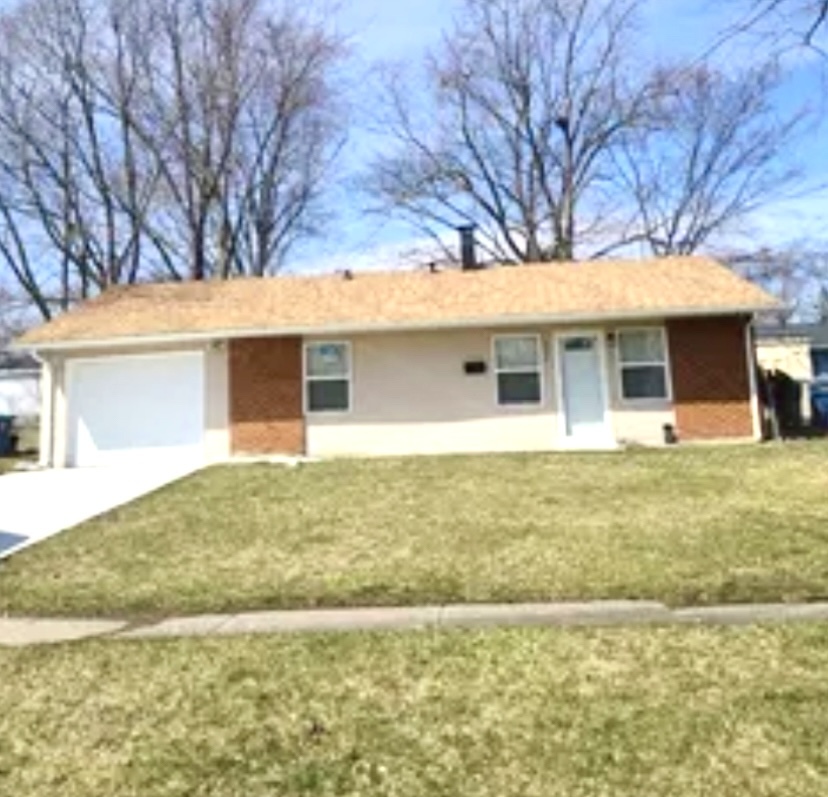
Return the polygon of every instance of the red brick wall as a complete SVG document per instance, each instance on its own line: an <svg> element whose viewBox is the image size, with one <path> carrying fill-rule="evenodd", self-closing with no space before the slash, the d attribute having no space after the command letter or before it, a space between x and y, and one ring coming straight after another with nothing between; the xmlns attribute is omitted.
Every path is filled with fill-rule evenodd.
<svg viewBox="0 0 828 797"><path fill-rule="evenodd" d="M727 438L750 438L754 435L745 336L746 317L738 316L686 319L667 322L678 436L682 440L697 440Z"/></svg>
<svg viewBox="0 0 828 797"><path fill-rule="evenodd" d="M260 454L303 454L305 449L305 426L303 414L302 355L302 340L297 337L284 338L262 338L232 340L229 348L231 448L234 453Z"/></svg>

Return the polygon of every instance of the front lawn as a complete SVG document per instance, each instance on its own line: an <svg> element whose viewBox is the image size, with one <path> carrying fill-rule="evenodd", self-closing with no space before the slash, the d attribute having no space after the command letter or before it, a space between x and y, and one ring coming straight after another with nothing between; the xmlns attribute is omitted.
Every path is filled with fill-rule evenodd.
<svg viewBox="0 0 828 797"><path fill-rule="evenodd" d="M828 444L816 443L600 454L463 457L331 462L290 469L266 465L213 468L13 558L0 569L0 612L142 616L281 607L616 598L657 598L674 605L722 602L825 599L828 592Z"/></svg>
<svg viewBox="0 0 828 797"><path fill-rule="evenodd" d="M475 633L277 637L133 643L111 641L0 653L0 794L24 797L134 797L394 796L399 797L612 797L734 795L756 797L824 797L828 792L828 685L828 628L815 626L727 630L669 629L558 632L534 630Z"/></svg>

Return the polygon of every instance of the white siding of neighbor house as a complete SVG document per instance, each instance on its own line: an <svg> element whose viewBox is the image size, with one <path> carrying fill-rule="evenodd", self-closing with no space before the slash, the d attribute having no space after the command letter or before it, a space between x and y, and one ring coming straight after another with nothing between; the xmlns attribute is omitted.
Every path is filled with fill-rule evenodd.
<svg viewBox="0 0 828 797"><path fill-rule="evenodd" d="M307 414L306 437L309 456L388 455L539 451L558 449L559 423L554 361L554 333L560 329L515 328L508 334L540 334L544 346L543 403L536 407L498 407L496 397L496 375L492 366L492 343L495 330L461 330L352 336L347 338L316 338L308 340L346 340L352 344L352 407L348 413ZM648 402L644 404L623 404L618 398L618 379L611 347L607 359L612 427L617 441L657 445L663 442L663 424L676 422L671 402ZM469 360L484 360L488 366L485 375L466 375L463 366Z"/></svg>
<svg viewBox="0 0 828 797"><path fill-rule="evenodd" d="M809 385L813 379L813 373L810 340L806 337L781 337L758 340L756 344L756 359L759 366L763 369L769 371L778 370L783 372L801 384L801 405L800 409L804 423L808 423L811 418L811 409Z"/></svg>
<svg viewBox="0 0 828 797"><path fill-rule="evenodd" d="M230 455L229 404L229 376L227 346L222 342L210 345L134 347L90 350L80 350L53 357L43 365L43 390L41 398L41 464L62 467L67 464L69 456L68 404L67 399L68 387L66 383L67 363L73 359L91 359L101 357L123 357L147 355L162 355L166 352L204 351L204 417L205 421L204 440L205 458L207 462L224 462Z"/></svg>
<svg viewBox="0 0 828 797"><path fill-rule="evenodd" d="M0 370L0 415L11 415L24 418L34 418L39 414L40 406L40 375L38 371Z"/></svg>
<svg viewBox="0 0 828 797"><path fill-rule="evenodd" d="M756 348L757 359L760 367L766 370L782 370L794 379L805 383L813 379L810 341L807 337L791 338L780 337L775 339L766 339L757 341Z"/></svg>

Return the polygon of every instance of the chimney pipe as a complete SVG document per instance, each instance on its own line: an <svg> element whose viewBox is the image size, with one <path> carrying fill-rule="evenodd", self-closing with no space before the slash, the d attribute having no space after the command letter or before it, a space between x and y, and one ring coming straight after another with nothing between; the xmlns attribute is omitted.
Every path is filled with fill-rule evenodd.
<svg viewBox="0 0 828 797"><path fill-rule="evenodd" d="M460 236L461 254L461 262L463 271L480 269L477 259L475 235L476 225L464 225L457 228Z"/></svg>

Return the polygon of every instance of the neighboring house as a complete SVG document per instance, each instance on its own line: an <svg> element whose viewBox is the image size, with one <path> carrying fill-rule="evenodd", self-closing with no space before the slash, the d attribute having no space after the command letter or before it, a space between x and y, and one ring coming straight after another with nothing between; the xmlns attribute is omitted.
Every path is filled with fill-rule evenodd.
<svg viewBox="0 0 828 797"><path fill-rule="evenodd" d="M25 419L35 419L40 411L40 365L35 358L27 354L0 350L0 415L10 415Z"/></svg>
<svg viewBox="0 0 828 797"><path fill-rule="evenodd" d="M828 351L828 324L795 324L760 326L756 328L756 347L758 363L766 372L781 371L799 385L801 396L801 420L806 425L814 420L823 426L828 425ZM818 417L812 419L812 409L816 409Z"/></svg>
<svg viewBox="0 0 828 797"><path fill-rule="evenodd" d="M680 440L759 439L760 423L750 325L755 312L775 306L773 298L717 263L700 257L656 260L374 273L145 285L115 289L23 337L19 345L36 351L45 363L41 447L45 464L85 466L174 456L215 463L233 455L389 455L611 448L624 443L662 445L666 427L674 427Z"/></svg>
<svg viewBox="0 0 828 797"><path fill-rule="evenodd" d="M760 365L766 369L777 368L785 371L795 379L828 381L828 323L811 324L807 323L795 323L782 326L758 326L756 331L757 349Z"/></svg>

